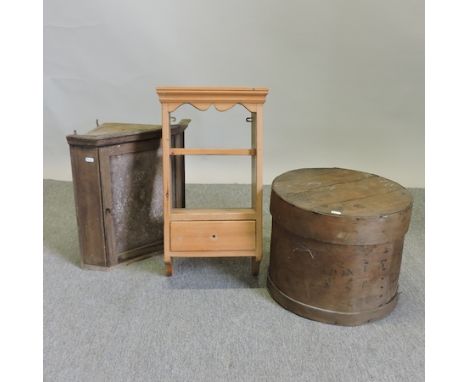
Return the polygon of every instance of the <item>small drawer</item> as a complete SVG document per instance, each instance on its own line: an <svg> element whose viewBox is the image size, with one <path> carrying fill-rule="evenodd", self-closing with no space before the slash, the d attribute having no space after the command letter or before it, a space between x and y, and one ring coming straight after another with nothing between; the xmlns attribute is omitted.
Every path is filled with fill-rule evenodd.
<svg viewBox="0 0 468 382"><path fill-rule="evenodd" d="M255 250L255 221L177 221L171 223L170 227L171 235L171 251L218 251Z"/></svg>

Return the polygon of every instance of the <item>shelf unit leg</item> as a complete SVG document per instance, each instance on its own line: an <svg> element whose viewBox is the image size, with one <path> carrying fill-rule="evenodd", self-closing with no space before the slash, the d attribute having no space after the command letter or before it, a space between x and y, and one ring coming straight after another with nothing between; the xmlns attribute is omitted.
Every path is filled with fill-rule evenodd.
<svg viewBox="0 0 468 382"><path fill-rule="evenodd" d="M172 258L169 258L169 261L165 260L165 264L166 276L171 277L173 273L173 265Z"/></svg>
<svg viewBox="0 0 468 382"><path fill-rule="evenodd" d="M252 257L251 260L251 271L253 276L258 276L259 273L260 261L257 260L256 257Z"/></svg>
<svg viewBox="0 0 468 382"><path fill-rule="evenodd" d="M260 264L263 254L263 105L258 105L255 113L252 113L252 138L251 136L252 147L256 149L256 155L252 157L252 204L256 212L256 261Z"/></svg>
<svg viewBox="0 0 468 382"><path fill-rule="evenodd" d="M169 151L171 146L170 117L170 115L167 104L162 103L162 133L163 155L163 180L164 214L164 259L166 270L166 276L172 276L172 259L170 256L170 218L171 220L170 211L172 205L171 188L171 163L169 155Z"/></svg>

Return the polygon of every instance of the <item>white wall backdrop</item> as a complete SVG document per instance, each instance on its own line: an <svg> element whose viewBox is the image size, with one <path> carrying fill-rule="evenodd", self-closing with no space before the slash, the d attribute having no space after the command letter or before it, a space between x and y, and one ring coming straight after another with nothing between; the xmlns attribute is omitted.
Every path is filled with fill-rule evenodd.
<svg viewBox="0 0 468 382"><path fill-rule="evenodd" d="M71 172L66 135L75 130L82 134L94 127L96 117L102 122L160 123L160 106L155 93L155 86L180 85L265 86L271 88L265 107L265 183L270 183L276 175L293 168L336 166L372 172L395 180L409 187L424 187L424 0L319 0L297 1L240 0L234 1L206 0L138 0L44 0L44 178L71 180ZM189 147L243 147L249 143L245 120L246 113L240 106L224 113L212 111L203 113L185 105L176 112L177 118L193 118L187 137ZM249 168L245 161L198 157L188 160L187 182L245 183L250 180Z"/></svg>

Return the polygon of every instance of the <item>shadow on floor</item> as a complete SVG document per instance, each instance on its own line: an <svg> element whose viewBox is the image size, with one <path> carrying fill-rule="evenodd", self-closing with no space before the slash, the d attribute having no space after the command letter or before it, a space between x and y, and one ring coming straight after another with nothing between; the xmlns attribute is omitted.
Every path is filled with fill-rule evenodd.
<svg viewBox="0 0 468 382"><path fill-rule="evenodd" d="M266 269L268 264L269 246L269 237L265 237L264 245L265 249L259 276L255 277L251 275L250 260L246 258L182 258L174 259L174 277L165 278L165 271L161 251L150 258L117 267L110 272L124 271L128 272L154 274L159 276L165 280L166 287L172 289L202 289L225 288L255 288L264 287L266 283ZM43 187L44 191L43 234L44 249L49 254L81 269L78 236L72 182L45 180ZM218 188L212 186L194 185L188 185L191 205L198 206L197 201L208 198L220 199ZM228 187L232 199L243 199L239 195L249 195L245 192L246 185L223 186L227 191ZM265 215L265 232L269 232L270 222L269 217ZM226 201L226 192L222 192L222 199ZM95 271L83 269L83 272L95 272ZM238 203L244 203L244 200L237 200Z"/></svg>

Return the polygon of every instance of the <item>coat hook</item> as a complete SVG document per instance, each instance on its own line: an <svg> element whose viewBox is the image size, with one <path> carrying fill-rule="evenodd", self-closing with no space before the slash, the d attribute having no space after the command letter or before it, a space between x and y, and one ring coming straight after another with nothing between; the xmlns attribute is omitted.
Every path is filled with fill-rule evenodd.
<svg viewBox="0 0 468 382"><path fill-rule="evenodd" d="M99 122L97 118L96 121L96 127L99 127Z"/></svg>
<svg viewBox="0 0 468 382"><path fill-rule="evenodd" d="M247 117L246 120L246 122L251 123L253 120L253 118L251 117Z"/></svg>

